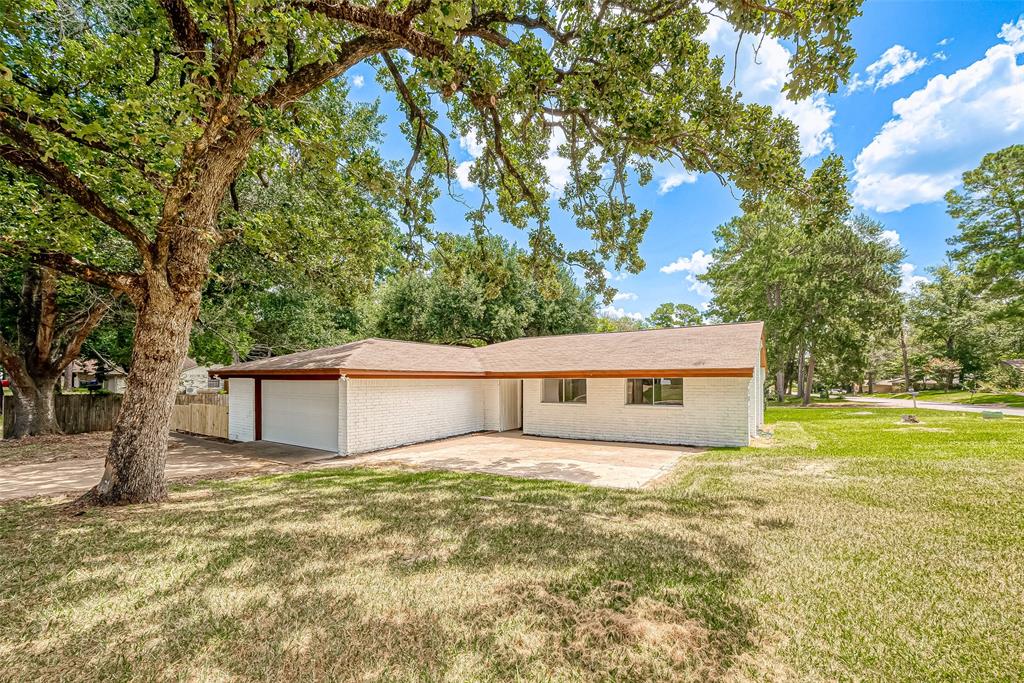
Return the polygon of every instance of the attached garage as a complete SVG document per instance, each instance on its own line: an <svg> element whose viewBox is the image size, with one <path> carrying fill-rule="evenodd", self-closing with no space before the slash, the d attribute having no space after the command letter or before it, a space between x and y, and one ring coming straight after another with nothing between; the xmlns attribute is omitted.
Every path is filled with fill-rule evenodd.
<svg viewBox="0 0 1024 683"><path fill-rule="evenodd" d="M339 441L339 384L337 380L261 380L262 406L262 440L337 452Z"/></svg>
<svg viewBox="0 0 1024 683"><path fill-rule="evenodd" d="M764 332L762 323L735 324L616 333L524 338L477 348L438 345L373 338L334 347L248 362L216 370L213 374L230 378L229 433L235 440L263 440L352 454L479 431L520 429L527 435L685 445L736 446L746 445L763 422Z"/></svg>

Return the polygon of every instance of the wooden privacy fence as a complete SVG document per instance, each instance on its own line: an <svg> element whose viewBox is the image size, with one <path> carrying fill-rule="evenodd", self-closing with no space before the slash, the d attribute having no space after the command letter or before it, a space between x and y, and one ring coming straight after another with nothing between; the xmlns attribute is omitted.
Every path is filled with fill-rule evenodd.
<svg viewBox="0 0 1024 683"><path fill-rule="evenodd" d="M59 394L54 397L57 422L65 434L112 430L124 397L120 394L96 396L85 394ZM171 430L227 438L228 432L228 396L224 394L198 394L194 395L178 394L172 414ZM12 433L14 415L14 396L3 396L4 433Z"/></svg>
<svg viewBox="0 0 1024 683"><path fill-rule="evenodd" d="M59 394L54 397L54 406L58 425L65 434L73 434L86 432L111 430L121 406L122 396L118 394L95 396L84 394ZM12 433L15 414L13 396L4 396L3 412L4 416L4 434Z"/></svg>
<svg viewBox="0 0 1024 683"><path fill-rule="evenodd" d="M227 403L219 405L210 403L192 402L185 405L178 404L173 407L171 423L171 430L224 438L228 438L228 408Z"/></svg>

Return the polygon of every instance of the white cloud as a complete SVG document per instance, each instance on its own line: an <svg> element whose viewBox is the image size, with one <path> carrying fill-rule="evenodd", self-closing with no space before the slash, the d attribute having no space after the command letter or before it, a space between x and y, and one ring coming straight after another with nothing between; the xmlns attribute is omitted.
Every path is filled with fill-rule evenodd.
<svg viewBox="0 0 1024 683"><path fill-rule="evenodd" d="M638 299L638 294L631 292L624 292L620 291L615 294L612 301L634 301Z"/></svg>
<svg viewBox="0 0 1024 683"><path fill-rule="evenodd" d="M554 128L548 142L548 155L541 162L547 172L550 186L559 194L563 191L569 180L569 160L559 155L557 149L567 141L564 132L558 128Z"/></svg>
<svg viewBox="0 0 1024 683"><path fill-rule="evenodd" d="M899 291L906 294L912 294L919 284L930 282L929 278L925 276L915 274L916 266L910 263L904 263L900 265L901 281Z"/></svg>
<svg viewBox="0 0 1024 683"><path fill-rule="evenodd" d="M606 280L611 281L623 281L629 277L629 273L613 273L607 269L603 269L603 274Z"/></svg>
<svg viewBox="0 0 1024 683"><path fill-rule="evenodd" d="M472 131L459 137L459 144L461 148L467 151L474 159L479 158L483 154L485 147L484 143L479 140L476 132Z"/></svg>
<svg viewBox="0 0 1024 683"><path fill-rule="evenodd" d="M469 178L469 174L472 167L472 162L468 161L458 163L455 169L456 176L459 186L463 189L471 189L475 187L475 184Z"/></svg>
<svg viewBox="0 0 1024 683"><path fill-rule="evenodd" d="M936 61L944 61L948 58L945 52L940 50L933 53L932 58Z"/></svg>
<svg viewBox="0 0 1024 683"><path fill-rule="evenodd" d="M353 88L362 88L365 83L364 75L354 75L351 80Z"/></svg>
<svg viewBox="0 0 1024 683"><path fill-rule="evenodd" d="M898 232L894 230L883 230L880 235L881 241L885 242L894 247L900 246L900 236Z"/></svg>
<svg viewBox="0 0 1024 683"><path fill-rule="evenodd" d="M689 289L706 298L711 296L712 292L708 284L698 280L697 276L706 273L714 260L713 255L707 254L702 250L696 250L690 257L682 256L675 261L660 268L661 273L670 274L681 272L686 272L686 280L690 285Z"/></svg>
<svg viewBox="0 0 1024 683"><path fill-rule="evenodd" d="M941 47L941 46L945 46L949 44L954 40L950 37L946 37L938 41L937 45Z"/></svg>
<svg viewBox="0 0 1024 683"><path fill-rule="evenodd" d="M634 320L642 320L644 316L640 313L636 312L628 312L621 308L617 308L610 304L598 307L597 311L598 315L604 317L615 320L623 318L626 318Z"/></svg>
<svg viewBox="0 0 1024 683"><path fill-rule="evenodd" d="M923 88L893 103L893 116L856 158L853 197L858 205L882 212L899 211L915 204L937 201L948 191L959 184L961 174L978 163L983 154L1019 142L1024 132L1024 65L1019 63L1019 55L1024 52L1024 19L1024 15L1013 24L1005 24L999 35L1003 42L989 48L982 59L949 75L934 76Z"/></svg>
<svg viewBox="0 0 1024 683"><path fill-rule="evenodd" d="M805 157L812 157L835 148L830 130L835 113L821 92L797 103L787 100L782 90L790 70L789 62L792 52L776 39L771 37L744 36L738 54L736 48L739 36L727 22L716 17L709 17L709 26L701 38L710 46L712 52L725 58L725 75L731 79L735 60L736 86L742 93L745 101L771 106L776 113L792 120L798 126L801 149Z"/></svg>
<svg viewBox="0 0 1024 683"><path fill-rule="evenodd" d="M849 93L873 86L875 91L898 83L928 64L927 58L919 57L916 52L911 51L901 45L897 44L889 48L874 62L866 67L866 78L861 78L859 73L854 75L849 85Z"/></svg>
<svg viewBox="0 0 1024 683"><path fill-rule="evenodd" d="M678 167L671 163L664 163L662 164L657 164L654 169L654 175L658 182L658 194L663 195L682 185L696 182L698 176Z"/></svg>
<svg viewBox="0 0 1024 683"><path fill-rule="evenodd" d="M478 140L476 131L471 131L464 135L460 135L458 140L460 148L466 150L473 159L479 158L484 153L484 144ZM463 161L458 163L455 169L456 178L460 187L465 190L473 189L477 186L469 178L469 174L473 164L473 161Z"/></svg>

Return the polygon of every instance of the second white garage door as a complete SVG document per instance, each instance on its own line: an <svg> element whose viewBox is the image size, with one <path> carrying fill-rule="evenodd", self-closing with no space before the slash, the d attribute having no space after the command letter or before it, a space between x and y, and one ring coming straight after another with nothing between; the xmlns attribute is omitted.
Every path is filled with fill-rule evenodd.
<svg viewBox="0 0 1024 683"><path fill-rule="evenodd" d="M262 440L290 444L332 451L338 451L338 431L339 417L338 382L333 380L317 381L293 380L262 380Z"/></svg>

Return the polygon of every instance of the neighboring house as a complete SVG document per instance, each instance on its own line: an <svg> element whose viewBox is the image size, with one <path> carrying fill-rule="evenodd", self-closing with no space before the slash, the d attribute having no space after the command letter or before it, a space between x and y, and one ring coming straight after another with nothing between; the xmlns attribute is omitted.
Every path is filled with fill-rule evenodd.
<svg viewBox="0 0 1024 683"><path fill-rule="evenodd" d="M896 393L904 391L905 382L903 378L894 378L892 379L885 379L874 382L872 388L875 393Z"/></svg>
<svg viewBox="0 0 1024 683"><path fill-rule="evenodd" d="M127 372L119 366L108 366L101 382L98 375L99 365L96 360L83 360L79 359L71 363L65 371L65 383L72 388L98 388L113 393L124 393L126 386Z"/></svg>
<svg viewBox="0 0 1024 683"><path fill-rule="evenodd" d="M372 338L339 346L231 365L212 372L229 379L229 438L240 441L265 440L352 454L479 431L522 429L525 434L552 437L705 446L746 446L763 422L765 363L762 322L627 332L524 338L477 348L437 345Z"/></svg>
<svg viewBox="0 0 1024 683"><path fill-rule="evenodd" d="M182 364L181 370L179 374L179 391L189 394L211 392L219 392L223 387L223 380L211 373L224 366L219 365L205 366L199 365L194 359L186 357Z"/></svg>
<svg viewBox="0 0 1024 683"><path fill-rule="evenodd" d="M1024 359L1007 359L999 362L1003 365L1005 365L1022 372L1024 372Z"/></svg>

